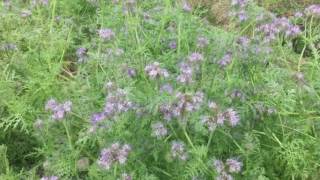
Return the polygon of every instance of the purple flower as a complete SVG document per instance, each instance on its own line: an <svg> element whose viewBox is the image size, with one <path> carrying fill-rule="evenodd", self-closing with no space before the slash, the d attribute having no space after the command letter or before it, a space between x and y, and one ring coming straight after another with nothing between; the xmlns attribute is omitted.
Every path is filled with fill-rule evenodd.
<svg viewBox="0 0 320 180"><path fill-rule="evenodd" d="M174 90L172 86L171 85L167 83L167 84L162 85L160 88L160 92L163 93L165 92L169 94L172 94Z"/></svg>
<svg viewBox="0 0 320 180"><path fill-rule="evenodd" d="M71 101L67 101L61 104L57 103L56 100L52 99L49 99L45 106L45 110L47 111L51 111L53 114L52 113L52 118L55 120L60 120L64 118L67 113L71 112L72 103Z"/></svg>
<svg viewBox="0 0 320 180"><path fill-rule="evenodd" d="M222 113L218 113L217 116L217 124L222 125L224 124L225 119L226 119L224 114Z"/></svg>
<svg viewBox="0 0 320 180"><path fill-rule="evenodd" d="M216 127L217 127L217 123L215 118L213 117L203 116L205 117L202 117L201 123L205 125L206 127L207 125L208 130L211 132L215 131Z"/></svg>
<svg viewBox="0 0 320 180"><path fill-rule="evenodd" d="M176 49L177 48L177 44L176 41L170 41L169 44L169 48L172 49Z"/></svg>
<svg viewBox="0 0 320 180"><path fill-rule="evenodd" d="M45 110L51 110L52 111L57 105L58 107L58 103L55 101L57 100L51 99L49 100L48 100L45 106Z"/></svg>
<svg viewBox="0 0 320 180"><path fill-rule="evenodd" d="M146 66L145 69L146 74L152 79L154 79L162 77L166 78L169 77L169 74L167 70L163 68L160 67L160 63L156 62L153 62L153 63Z"/></svg>
<svg viewBox="0 0 320 180"><path fill-rule="evenodd" d="M238 6L242 8L248 5L249 1L248 3L248 0L232 0L231 5L234 6Z"/></svg>
<svg viewBox="0 0 320 180"><path fill-rule="evenodd" d="M241 47L241 48L245 50L249 47L250 43L250 39L245 36L243 36L239 37L239 39L237 41L237 45L238 43Z"/></svg>
<svg viewBox="0 0 320 180"><path fill-rule="evenodd" d="M189 65L191 64L185 63L181 63L180 66L180 75L177 76L177 81L183 84L189 84L193 82L192 78L193 74L193 70L191 66Z"/></svg>
<svg viewBox="0 0 320 180"><path fill-rule="evenodd" d="M169 104L165 104L161 106L160 107L160 111L166 120L170 120L174 117L182 117L185 113L189 112L193 112L199 109L202 104L204 99L204 95L203 92L198 91L193 95L185 93L177 92L175 96L176 97L173 103Z"/></svg>
<svg viewBox="0 0 320 180"><path fill-rule="evenodd" d="M303 17L303 13L300 12L296 12L294 15L295 18L302 18Z"/></svg>
<svg viewBox="0 0 320 180"><path fill-rule="evenodd" d="M203 61L204 58L202 54L197 52L192 53L188 58L188 61L191 63L197 63Z"/></svg>
<svg viewBox="0 0 320 180"><path fill-rule="evenodd" d="M168 134L168 130L167 129L164 125L164 124L160 122L155 122L157 123L152 124L152 136L156 137L156 138L160 139L164 137Z"/></svg>
<svg viewBox="0 0 320 180"><path fill-rule="evenodd" d="M218 177L215 179L222 180L232 180L233 178L229 173L239 173L241 171L242 163L238 161L235 159L230 158L226 160L226 163L222 163L224 162L220 160L215 160L214 163L215 168L217 173L218 173Z"/></svg>
<svg viewBox="0 0 320 180"><path fill-rule="evenodd" d="M110 29L108 28L104 28L106 29L102 29L98 30L98 33L101 39L105 41L109 41L115 37L115 33Z"/></svg>
<svg viewBox="0 0 320 180"><path fill-rule="evenodd" d="M200 48L204 48L208 46L209 42L209 40L205 37L198 37L197 40L197 47Z"/></svg>
<svg viewBox="0 0 320 180"><path fill-rule="evenodd" d="M279 34L285 34L287 38L288 37L294 37L300 34L301 32L299 26L292 25L288 19L284 17L280 18L274 18L272 22L270 23L264 24L259 27L258 28L258 32L260 32L264 37L264 42L271 42L275 40Z"/></svg>
<svg viewBox="0 0 320 180"><path fill-rule="evenodd" d="M192 10L192 8L190 4L186 1L184 1L182 5L182 9L187 12L191 12Z"/></svg>
<svg viewBox="0 0 320 180"><path fill-rule="evenodd" d="M173 141L171 147L171 154L173 158L182 160L183 161L187 160L188 156L187 152L186 152L184 143L180 141Z"/></svg>
<svg viewBox="0 0 320 180"><path fill-rule="evenodd" d="M231 64L232 60L232 54L231 52L227 52L222 58L222 59L219 60L218 64L219 64L221 68L225 68L226 67L230 64Z"/></svg>
<svg viewBox="0 0 320 180"><path fill-rule="evenodd" d="M78 57L78 62L83 62L87 59L87 55L88 49L83 47L81 47L77 49L76 53L77 59Z"/></svg>
<svg viewBox="0 0 320 180"><path fill-rule="evenodd" d="M56 176L45 176L47 177L43 177L39 180L56 180L60 179Z"/></svg>
<svg viewBox="0 0 320 180"><path fill-rule="evenodd" d="M229 172L232 173L239 173L241 171L242 163L235 159L231 158L226 160L226 164L229 168Z"/></svg>
<svg viewBox="0 0 320 180"><path fill-rule="evenodd" d="M224 168L224 163L220 160L215 160L214 163L214 167L215 165L216 170L218 173L222 173L223 172L225 167Z"/></svg>
<svg viewBox="0 0 320 180"><path fill-rule="evenodd" d="M131 150L131 147L127 144L122 145L122 146L118 143L114 143L108 148L104 148L101 152L99 160L98 159L98 164L103 168L107 170L108 170L111 168L114 163L125 164L127 160L129 154Z"/></svg>
<svg viewBox="0 0 320 180"><path fill-rule="evenodd" d="M237 113L234 109L230 108L228 108L225 113L226 120L227 118L231 126L235 126L239 123L240 119Z"/></svg>
<svg viewBox="0 0 320 180"><path fill-rule="evenodd" d="M127 75L132 78L133 78L137 75L136 70L137 69L132 68L128 68L127 71Z"/></svg>
<svg viewBox="0 0 320 180"><path fill-rule="evenodd" d="M236 15L238 18L240 22L246 21L248 18L247 12L243 10L242 10L238 12L237 11Z"/></svg>
<svg viewBox="0 0 320 180"><path fill-rule="evenodd" d="M305 10L305 14L308 16L320 17L320 4L316 4L318 5L312 5L306 8Z"/></svg>
<svg viewBox="0 0 320 180"><path fill-rule="evenodd" d="M99 112L101 113L96 113L91 116L91 122L92 124L96 124L96 123L100 122L106 118L105 114L102 112L103 113Z"/></svg>
<svg viewBox="0 0 320 180"><path fill-rule="evenodd" d="M233 177L229 174L225 172L221 172L219 175L219 176L216 177L216 180L233 180Z"/></svg>

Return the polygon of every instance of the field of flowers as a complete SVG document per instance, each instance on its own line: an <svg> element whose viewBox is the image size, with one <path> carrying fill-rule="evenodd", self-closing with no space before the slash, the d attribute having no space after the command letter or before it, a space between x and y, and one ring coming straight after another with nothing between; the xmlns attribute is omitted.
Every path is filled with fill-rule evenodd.
<svg viewBox="0 0 320 180"><path fill-rule="evenodd" d="M0 4L0 180L164 180L238 180L287 180L320 179L320 4L302 4L293 11L291 6L290 13L278 13L260 5L268 1L240 0L224 0L207 5L207 1L161 0L3 0ZM269 0L270 7L277 1Z"/></svg>

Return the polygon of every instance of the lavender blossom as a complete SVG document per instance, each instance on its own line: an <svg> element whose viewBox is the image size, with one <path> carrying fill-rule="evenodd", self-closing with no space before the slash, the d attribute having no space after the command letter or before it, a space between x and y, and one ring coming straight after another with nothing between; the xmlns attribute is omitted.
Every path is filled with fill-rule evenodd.
<svg viewBox="0 0 320 180"><path fill-rule="evenodd" d="M160 122L155 122L157 123L152 124L152 136L156 137L156 138L160 139L164 137L168 134L168 130L167 129L164 125L164 124Z"/></svg>
<svg viewBox="0 0 320 180"><path fill-rule="evenodd" d="M170 49L176 49L177 48L177 44L176 41L170 41L168 46L169 46Z"/></svg>
<svg viewBox="0 0 320 180"><path fill-rule="evenodd" d="M297 36L298 35L301 33L299 26L293 25L290 22L287 18L283 17L281 18L274 18L272 22L270 23L265 24L258 27L258 32L260 32L264 37L264 42L271 42L275 40L280 34L285 34L288 38Z"/></svg>
<svg viewBox="0 0 320 180"><path fill-rule="evenodd" d="M208 130L211 132L215 131L216 127L217 127L217 123L215 118L213 117L203 116L205 117L202 117L201 123L205 125L206 127L207 125Z"/></svg>
<svg viewBox="0 0 320 180"><path fill-rule="evenodd" d="M240 119L237 113L234 109L230 108L226 110L225 115L226 119L229 121L230 125L234 127L235 126L239 123Z"/></svg>
<svg viewBox="0 0 320 180"><path fill-rule="evenodd" d="M67 113L71 112L72 101L67 101L61 104L57 103L56 100L52 99L49 99L45 106L45 110L50 111L53 113L52 116L53 119L56 120L60 120L64 118Z"/></svg>
<svg viewBox="0 0 320 180"><path fill-rule="evenodd" d="M160 88L160 92L163 93L165 92L169 94L172 94L174 90L172 86L171 85L167 83L168 84L163 84Z"/></svg>
<svg viewBox="0 0 320 180"><path fill-rule="evenodd" d="M218 64L219 64L221 68L225 68L226 67L230 64L231 64L232 60L232 53L231 52L227 52L222 58L223 59L219 60Z"/></svg>
<svg viewBox="0 0 320 180"><path fill-rule="evenodd" d="M176 97L175 101L171 104L165 104L160 107L160 111L163 115L165 119L169 121L170 120L175 117L175 118L182 117L185 113L189 112L193 112L199 109L202 104L204 99L204 93L199 91L194 94L194 95L177 92L175 96Z"/></svg>
<svg viewBox="0 0 320 180"><path fill-rule="evenodd" d="M223 172L225 167L224 168L224 163L220 160L215 160L214 162L214 166L216 170L218 173L222 173Z"/></svg>
<svg viewBox="0 0 320 180"><path fill-rule="evenodd" d="M152 79L154 79L162 77L166 78L169 77L169 74L167 70L163 68L160 67L160 63L156 62L155 62L151 64L150 64L145 67L145 71L148 76Z"/></svg>
<svg viewBox="0 0 320 180"><path fill-rule="evenodd" d="M305 10L305 14L308 16L320 17L320 4L316 4L318 5L312 5L306 8Z"/></svg>
<svg viewBox="0 0 320 180"><path fill-rule="evenodd" d="M78 62L80 62L80 63L85 61L87 59L87 55L88 49L83 47L81 47L77 49L76 53L77 59L78 57Z"/></svg>
<svg viewBox="0 0 320 180"><path fill-rule="evenodd" d="M101 113L96 113L91 116L91 122L92 124L96 124L96 123L100 122L106 118L106 115L102 112L103 113L99 112Z"/></svg>
<svg viewBox="0 0 320 180"><path fill-rule="evenodd" d="M232 173L239 173L241 171L242 163L235 159L231 158L226 160L226 164L229 168L229 172Z"/></svg>
<svg viewBox="0 0 320 180"><path fill-rule="evenodd" d="M182 9L187 12L191 12L192 10L192 8L190 4L186 1L184 1L182 5Z"/></svg>
<svg viewBox="0 0 320 180"><path fill-rule="evenodd" d="M209 40L205 37L198 37L197 40L197 47L200 48L204 48L208 46L209 42Z"/></svg>
<svg viewBox="0 0 320 180"><path fill-rule="evenodd" d="M181 63L180 66L180 75L177 76L177 81L183 84L189 84L193 82L192 78L193 74L193 70L190 64L186 63Z"/></svg>
<svg viewBox="0 0 320 180"><path fill-rule="evenodd" d="M302 18L303 17L303 13L300 12L296 12L294 15L295 18Z"/></svg>
<svg viewBox="0 0 320 180"><path fill-rule="evenodd" d="M232 6L237 6L241 8L242 8L248 5L248 0L232 0L231 3Z"/></svg>
<svg viewBox="0 0 320 180"><path fill-rule="evenodd" d="M219 175L219 176L216 177L216 180L233 180L233 177L229 174L225 172L221 172Z"/></svg>
<svg viewBox="0 0 320 180"><path fill-rule="evenodd" d="M60 179L56 176L45 176L47 177L43 177L39 180L56 180Z"/></svg>
<svg viewBox="0 0 320 180"><path fill-rule="evenodd" d="M137 74L136 69L132 68L127 68L127 75L131 78L137 77L136 76Z"/></svg>
<svg viewBox="0 0 320 180"><path fill-rule="evenodd" d="M191 54L188 58L188 62L193 63L197 63L203 61L204 58L202 54L197 52L195 52Z"/></svg>
<svg viewBox="0 0 320 180"><path fill-rule="evenodd" d="M182 160L183 161L187 160L188 156L187 152L186 152L184 143L180 141L173 141L171 147L171 154L173 158Z"/></svg>
<svg viewBox="0 0 320 180"><path fill-rule="evenodd" d="M122 165L126 163L128 156L131 150L131 147L127 144L122 145L122 146L118 143L114 143L108 148L104 148L101 152L100 157L98 161L98 164L103 168L107 170L109 170L112 166L113 164L117 163L122 164Z"/></svg>
<svg viewBox="0 0 320 180"><path fill-rule="evenodd" d="M98 30L98 33L101 39L105 41L109 41L115 37L115 34L111 29L105 28L106 29L102 29Z"/></svg>

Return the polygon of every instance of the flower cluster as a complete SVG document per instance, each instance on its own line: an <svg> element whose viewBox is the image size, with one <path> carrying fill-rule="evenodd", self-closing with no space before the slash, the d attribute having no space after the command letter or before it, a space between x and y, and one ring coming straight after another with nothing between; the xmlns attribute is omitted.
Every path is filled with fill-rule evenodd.
<svg viewBox="0 0 320 180"><path fill-rule="evenodd" d="M246 21L248 19L248 15L246 10L249 4L249 1L247 0L232 0L231 5L233 9L232 13L231 11L231 16L236 17L237 17L240 22Z"/></svg>
<svg viewBox="0 0 320 180"><path fill-rule="evenodd" d="M301 32L299 26L291 24L289 20L287 18L283 17L281 18L274 18L272 22L270 23L264 24L259 27L258 26L258 30L264 37L264 41L267 42L271 42L277 39L277 38L280 34L284 34L287 37L294 37L300 34Z"/></svg>
<svg viewBox="0 0 320 180"><path fill-rule="evenodd" d="M174 159L179 159L183 161L187 160L188 156L188 155L185 149L185 144L183 142L179 141L173 141L171 147L171 154Z"/></svg>
<svg viewBox="0 0 320 180"><path fill-rule="evenodd" d="M94 125L99 122L107 118L110 119L117 115L127 111L133 108L133 103L127 99L127 93L125 90L120 88L116 88L112 82L107 82L106 86L108 90L108 95L107 95L105 104L103 112L96 113L92 115L91 120L92 124Z"/></svg>
<svg viewBox="0 0 320 180"><path fill-rule="evenodd" d="M178 66L180 66L180 74L177 76L176 80L180 83L185 84L189 84L193 82L192 78L193 74L193 70L194 71L192 67L189 63L182 63Z"/></svg>
<svg viewBox="0 0 320 180"><path fill-rule="evenodd" d="M146 69L144 69L147 75L152 79L154 79L162 77L166 78L169 77L169 72L165 69L160 67L160 63L158 62L153 62L152 64L148 64L145 68Z"/></svg>
<svg viewBox="0 0 320 180"><path fill-rule="evenodd" d="M208 46L209 44L209 40L205 37L201 36L197 38L197 47L200 48L204 48Z"/></svg>
<svg viewBox="0 0 320 180"><path fill-rule="evenodd" d="M81 47L77 49L76 53L77 59L78 57L78 62L82 62L86 61L87 57L87 55L88 49L83 47Z"/></svg>
<svg viewBox="0 0 320 180"><path fill-rule="evenodd" d="M180 71L180 73L177 77L177 81L182 84L189 84L193 82L192 78L195 71L195 70L199 69L199 63L201 63L204 59L203 55L201 53L195 52L193 53L187 57L187 61L180 63L179 67Z"/></svg>
<svg viewBox="0 0 320 180"><path fill-rule="evenodd" d="M204 93L200 91L198 91L193 95L185 93L177 92L175 96L176 97L175 101L171 104L165 104L160 107L160 112L163 114L164 118L165 119L169 121L170 120L173 118L183 117L185 113L189 112L193 112L199 109L204 99Z"/></svg>
<svg viewBox="0 0 320 180"><path fill-rule="evenodd" d="M231 52L227 52L218 62L218 63L221 68L225 68L226 67L230 64L232 63L232 54Z"/></svg>
<svg viewBox="0 0 320 180"><path fill-rule="evenodd" d="M173 88L170 84L166 83L168 84L165 84L161 85L160 89L160 93L164 93L173 94L174 89Z"/></svg>
<svg viewBox="0 0 320 180"><path fill-rule="evenodd" d="M67 113L71 112L72 101L67 101L63 103L58 103L55 99L51 99L49 100L48 100L45 106L45 110L50 111L53 113L52 116L53 119L56 120L60 120L64 118Z"/></svg>
<svg viewBox="0 0 320 180"><path fill-rule="evenodd" d="M100 38L105 41L109 41L115 37L115 33L110 29L108 28L104 28L106 29L102 29L98 30L98 33Z"/></svg>
<svg viewBox="0 0 320 180"><path fill-rule="evenodd" d="M237 112L232 108L229 108L224 111L221 112L219 109L218 105L214 102L210 102L209 101L208 106L211 112L213 112L213 114L209 116L203 116L201 120L201 123L207 127L210 132L213 132L216 128L217 126L221 126L225 124L226 121L227 123L233 127L239 124L240 119Z"/></svg>
<svg viewBox="0 0 320 180"><path fill-rule="evenodd" d="M192 6L185 0L184 0L182 4L182 9L187 12L191 12L192 10Z"/></svg>
<svg viewBox="0 0 320 180"><path fill-rule="evenodd" d="M164 124L160 122L157 122L151 125L152 129L152 136L157 137L159 139L163 138L164 137L168 134L168 130L167 129L164 125Z"/></svg>
<svg viewBox="0 0 320 180"><path fill-rule="evenodd" d="M39 180L56 180L60 179L56 176L45 176L47 177L43 177Z"/></svg>
<svg viewBox="0 0 320 180"><path fill-rule="evenodd" d="M130 145L126 144L122 145L119 143L117 142L113 144L108 148L104 148L101 152L100 157L98 161L98 164L103 168L109 170L113 164L118 162L118 163L122 165L126 163L128 156L131 150L131 149Z"/></svg>
<svg viewBox="0 0 320 180"><path fill-rule="evenodd" d="M228 158L224 164L221 160L215 160L214 163L215 168L218 174L217 180L232 180L233 178L229 173L239 173L241 171L242 163L238 161L239 160L233 158Z"/></svg>
<svg viewBox="0 0 320 180"><path fill-rule="evenodd" d="M305 11L304 11L307 16L320 17L320 4L316 5L312 5L306 8Z"/></svg>

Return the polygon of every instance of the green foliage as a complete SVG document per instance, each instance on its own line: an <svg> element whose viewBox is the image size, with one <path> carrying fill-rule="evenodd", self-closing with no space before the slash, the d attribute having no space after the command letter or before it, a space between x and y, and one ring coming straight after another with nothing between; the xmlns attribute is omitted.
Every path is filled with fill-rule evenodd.
<svg viewBox="0 0 320 180"><path fill-rule="evenodd" d="M118 3L102 0L51 0L48 5L32 5L32 1L11 1L11 7L7 8L3 2L0 8L0 180L39 179L46 176L57 176L61 179L120 179L125 172L135 179L149 180L172 179L215 179L219 174L213 165L214 160L225 161L230 158L236 158L242 162L241 172L231 174L236 179L319 179L320 157L319 133L320 127L320 101L319 52L320 28L319 19L313 18L292 19L292 23L304 26L303 32L293 40L280 36L269 47L273 50L268 53L256 53L258 48L265 48L256 29L260 25L256 20L257 15L268 12L253 2L248 8L250 17L248 21L240 25L232 21L228 31L209 23L202 17L207 9L195 9L191 12L182 11L182 2L169 0L138 0L131 8L124 0ZM183 118L166 121L160 111L162 105L166 103L174 103L177 98L174 94L160 92L160 86L169 82L173 87L174 93L181 92L191 95L198 91L204 92L205 100L199 110L191 113L183 113ZM95 128L90 120L92 114L103 111L106 96L110 95L105 86L105 82L111 82L128 92L127 98L136 105L134 109L107 118ZM210 100L217 103L220 111L233 107L239 113L240 124L234 127L228 126L219 126L211 133L201 120L202 116L213 113L207 105ZM104 169L97 163L102 149L110 147L115 142L130 144L132 149L125 164L116 163L108 170ZM179 64L187 59L193 52L203 53L204 59L194 75L194 82L188 85L181 85L175 78L180 73ZM56 99L60 104L69 99L72 103L72 111L61 120L53 120L51 111L45 111L45 103L52 98ZM145 66L156 61L171 73L168 79L161 78L153 80L146 75ZM189 157L184 161L174 158L171 153L172 143L176 140L181 140ZM164 123L169 132L165 138L159 139L153 136L152 124L159 121ZM245 35L258 42L247 53L239 49L238 38ZM102 41L97 32L101 28L111 28L115 33L115 38L109 42ZM217 62L228 52L232 52L232 63L223 69ZM79 63L76 51L80 46L88 49L86 62ZM209 43L208 47L202 48L197 47L197 40L200 36L208 39ZM126 67L135 68L137 75L131 79L126 73ZM32 16L21 17L22 10L31 10ZM241 92L244 97L236 98L231 95L235 90ZM80 168L79 163L84 158L90 163ZM176 42L176 48L171 49L168 45L172 41ZM16 48L4 48L9 44L15 44ZM268 1L266 7L277 2ZM297 73L302 73L303 77L298 78Z"/></svg>

